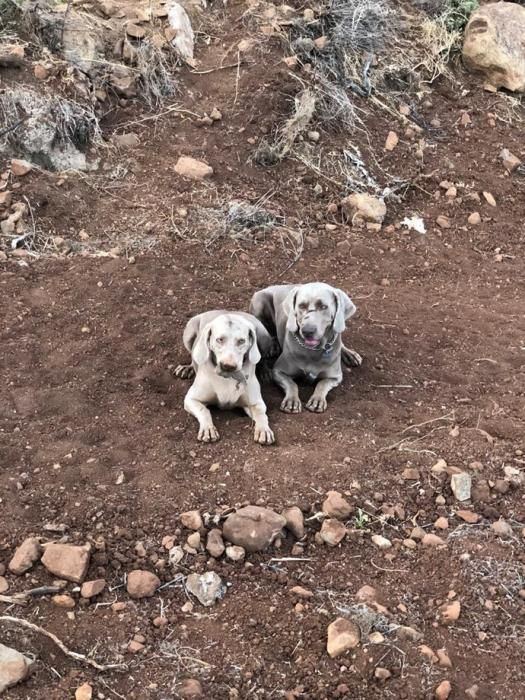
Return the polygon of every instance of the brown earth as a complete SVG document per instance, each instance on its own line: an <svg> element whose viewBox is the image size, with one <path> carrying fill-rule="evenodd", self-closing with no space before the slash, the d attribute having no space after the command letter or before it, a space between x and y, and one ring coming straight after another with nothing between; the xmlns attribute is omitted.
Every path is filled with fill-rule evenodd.
<svg viewBox="0 0 525 700"><path fill-rule="evenodd" d="M185 678L200 678L205 698L427 699L444 678L452 683L452 700L470 697L465 691L477 683L479 700L523 698L524 587L524 488L505 488L503 467L525 465L525 277L523 269L524 178L506 174L498 155L504 146L523 158L522 111L510 112L507 96L489 94L461 71L454 89L438 82L419 109L426 122L439 119L439 132L427 132L423 161L418 165L414 143L379 112L367 118L371 146L387 171L400 175L426 173L398 204L391 204L381 233L353 229L325 211L342 193L321 178L322 196L313 194L318 179L292 158L269 170L250 161L257 141L288 114L296 85L283 67L279 43L269 43L242 66L237 85L235 68L199 75L182 70L180 107L199 114L218 106L224 118L210 127L198 127L185 112L153 118L131 104L103 123L108 136L116 129L140 134L140 147L103 154L107 174L119 164L128 172L113 183L104 175L66 176L35 171L19 181L43 228L72 242L104 251L118 245L121 254L114 258L79 255L11 258L0 266L2 317L0 353L0 562L7 564L17 544L30 535L58 539L43 526L64 523L71 543L105 542L92 559L87 579L106 578L110 588L91 603L79 600L72 620L46 596L23 608L0 603L0 614L21 615L57 635L68 647L108 664L123 660L128 669L100 674L68 658L43 636L1 625L0 640L38 658L31 679L4 694L5 698L65 700L86 680L99 698L175 699ZM333 392L326 415L279 413L280 391L267 385L264 391L278 444L267 449L254 444L248 419L232 411L215 414L222 441L213 445L198 444L195 420L182 410L187 383L174 379L172 369L184 356L181 338L185 322L194 313L217 307L246 309L252 292L273 282L323 280L347 290L359 308L345 337L365 358L362 368L347 372L342 386ZM358 512L342 545L331 550L313 540L320 524L311 519L303 558L287 562L294 540L289 536L276 551L248 555L245 565L211 560L204 554L186 555L181 572L215 570L229 586L224 599L211 609L180 610L188 599L179 580L146 601L130 601L123 586L125 573L136 567L156 571L165 584L177 574L158 564L165 534L185 542L178 515L193 508L212 514L247 502L275 508L298 505L310 516L331 488L345 493ZM431 665L413 643L389 635L378 645L366 644L335 660L326 654L326 629L365 583L377 587L391 623L414 626L431 649L447 648L452 669ZM253 202L264 196L290 227L308 236L298 261L278 233L235 240L212 230L205 211L239 197ZM430 472L439 458L493 485L487 501L467 505L482 518L469 527L454 515L459 508L446 477ZM241 2L219 13L215 40L198 50L199 68L214 68L242 36ZM401 543L417 524L434 533L433 522L443 514L451 521L446 549L406 549ZM194 184L174 175L173 166L181 154L202 158L215 169L211 182ZM10 594L52 582L40 565L23 577L8 576ZM438 608L449 596L461 600L461 617L448 628L435 621ZM427 235L387 227L417 213L427 222ZM514 527L513 538L496 539L489 525L502 516ZM135 657L124 652L135 633L145 636L146 649ZM397 128L402 140L391 154L382 151L389 129ZM385 554L372 545L369 535L381 533L395 543ZM321 149L343 143L345 137L321 130ZM459 197L446 203L440 181L456 183ZM314 592L314 597L300 602L288 589L298 584ZM495 195L497 207L471 199L485 190ZM433 222L440 213L450 217L452 227L442 230ZM377 665L393 672L386 682L373 677ZM419 470L418 481L402 478L407 466ZM158 629L151 622L163 611L169 625ZM479 227L466 224L473 210L482 214ZM108 604L126 600L126 610L115 613ZM138 556L135 543L143 542L147 556ZM467 127L460 122L463 111L472 119Z"/></svg>

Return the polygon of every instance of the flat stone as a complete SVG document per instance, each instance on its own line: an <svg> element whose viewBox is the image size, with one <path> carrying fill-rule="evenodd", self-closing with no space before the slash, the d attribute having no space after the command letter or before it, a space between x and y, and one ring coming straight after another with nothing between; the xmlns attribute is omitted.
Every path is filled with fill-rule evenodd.
<svg viewBox="0 0 525 700"><path fill-rule="evenodd" d="M242 547L249 552L263 551L270 546L286 524L286 519L282 516L269 509L258 506L249 505L240 509L228 516L223 527L223 535L231 543Z"/></svg>
<svg viewBox="0 0 525 700"><path fill-rule="evenodd" d="M131 598L140 599L153 596L156 590L160 585L160 579L154 574L145 570L133 570L128 574L127 581L127 591Z"/></svg>
<svg viewBox="0 0 525 700"><path fill-rule="evenodd" d="M357 647L360 642L360 630L357 624L346 618L338 618L328 626L327 633L327 653L331 658L335 658L349 650Z"/></svg>
<svg viewBox="0 0 525 700"><path fill-rule="evenodd" d="M87 572L89 565L91 553L91 544L80 546L66 544L52 543L45 546L44 553L42 557L42 563L48 571L59 578L78 583L82 582Z"/></svg>

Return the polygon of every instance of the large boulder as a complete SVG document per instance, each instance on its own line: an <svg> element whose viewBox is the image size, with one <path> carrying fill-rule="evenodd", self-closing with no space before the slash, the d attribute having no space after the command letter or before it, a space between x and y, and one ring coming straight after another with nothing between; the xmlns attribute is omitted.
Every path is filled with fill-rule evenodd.
<svg viewBox="0 0 525 700"><path fill-rule="evenodd" d="M472 14L465 30L463 49L463 59L465 66L469 69L483 74L488 84L496 88L504 88L516 92L525 92L525 7L513 2L500 2L482 6Z"/></svg>
<svg viewBox="0 0 525 700"><path fill-rule="evenodd" d="M249 552L255 552L264 550L268 548L286 524L286 518L267 508L249 505L240 509L229 516L224 523L223 532L226 539L234 544L242 547Z"/></svg>

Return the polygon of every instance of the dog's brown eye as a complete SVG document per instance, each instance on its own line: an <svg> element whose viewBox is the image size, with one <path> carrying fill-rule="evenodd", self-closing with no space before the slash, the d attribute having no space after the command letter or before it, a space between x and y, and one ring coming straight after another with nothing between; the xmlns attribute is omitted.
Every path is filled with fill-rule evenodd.
<svg viewBox="0 0 525 700"><path fill-rule="evenodd" d="M325 310L328 308L327 305L323 304L319 304L319 309L324 311Z"/></svg>
<svg viewBox="0 0 525 700"><path fill-rule="evenodd" d="M245 339L240 339L238 340L237 341L237 345L240 346L244 345L246 343Z"/></svg>
<svg viewBox="0 0 525 700"><path fill-rule="evenodd" d="M303 311L307 309L307 304L303 303L300 303L299 305L299 309Z"/></svg>
<svg viewBox="0 0 525 700"><path fill-rule="evenodd" d="M216 341L220 346L220 344L224 344L225 340L223 337L220 337L216 339Z"/></svg>

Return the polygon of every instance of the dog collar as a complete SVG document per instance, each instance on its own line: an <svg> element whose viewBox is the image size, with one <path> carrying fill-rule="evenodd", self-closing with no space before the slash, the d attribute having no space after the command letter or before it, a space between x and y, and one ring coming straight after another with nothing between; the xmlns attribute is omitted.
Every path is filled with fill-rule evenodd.
<svg viewBox="0 0 525 700"><path fill-rule="evenodd" d="M298 344L302 347L312 352L317 352L321 351L323 356L327 356L331 354L332 351L338 337L338 333L334 333L332 339L328 341L322 346L311 348L305 345L300 335L296 331L293 336Z"/></svg>

